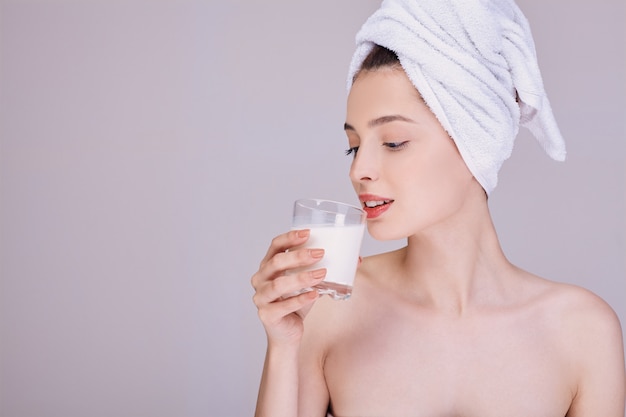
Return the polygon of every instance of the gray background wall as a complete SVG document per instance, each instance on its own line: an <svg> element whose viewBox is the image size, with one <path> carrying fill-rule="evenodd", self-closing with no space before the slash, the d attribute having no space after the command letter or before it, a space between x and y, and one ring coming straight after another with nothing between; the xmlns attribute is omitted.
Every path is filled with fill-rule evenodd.
<svg viewBox="0 0 626 417"><path fill-rule="evenodd" d="M356 202L347 177L346 141L342 129L345 112L345 77L356 31L378 4L376 0L258 1L92 0L4 0L0 5L0 410L2 417L103 416L240 416L252 414L265 348L264 333L255 313L249 280L272 237L288 228L292 200L307 195ZM520 0L532 25L547 89L568 145L569 159L563 164L550 161L525 131L520 135L513 157L504 165L499 186L489 202L505 250L512 261L536 274L585 286L605 298L626 321L625 212L625 2L618 0ZM366 239L364 255L399 246L401 242L382 244Z"/></svg>

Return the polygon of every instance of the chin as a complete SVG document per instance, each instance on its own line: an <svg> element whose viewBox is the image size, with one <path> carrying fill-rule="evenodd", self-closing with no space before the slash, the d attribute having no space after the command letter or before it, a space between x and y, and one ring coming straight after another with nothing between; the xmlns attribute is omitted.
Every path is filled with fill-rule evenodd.
<svg viewBox="0 0 626 417"><path fill-rule="evenodd" d="M382 224L377 224L368 222L367 227L368 233L373 239L380 241L389 241L402 239L407 238L408 234L404 230L400 231L392 227L386 226Z"/></svg>

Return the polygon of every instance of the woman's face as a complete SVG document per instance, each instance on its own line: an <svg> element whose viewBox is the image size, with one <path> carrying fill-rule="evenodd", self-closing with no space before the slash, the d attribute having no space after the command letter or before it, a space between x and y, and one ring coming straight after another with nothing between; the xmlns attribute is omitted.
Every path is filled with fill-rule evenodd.
<svg viewBox="0 0 626 417"><path fill-rule="evenodd" d="M345 130L348 137L350 152L354 157L350 171L351 181L368 215L368 230L373 237L380 240L399 239L413 235L451 219L461 208L470 190L475 190L478 185L462 159L453 141L424 102L402 69L383 68L378 70L362 72L353 84L348 100Z"/></svg>

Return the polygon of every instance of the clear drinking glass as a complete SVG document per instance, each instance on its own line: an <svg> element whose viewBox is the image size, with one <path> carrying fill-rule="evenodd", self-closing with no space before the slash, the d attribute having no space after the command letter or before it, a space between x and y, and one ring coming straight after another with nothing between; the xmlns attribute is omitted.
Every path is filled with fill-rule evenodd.
<svg viewBox="0 0 626 417"><path fill-rule="evenodd" d="M310 229L310 236L306 243L300 247L321 248L326 251L321 261L309 267L296 269L290 272L296 272L321 268L327 268L327 274L324 280L314 288L321 294L327 294L337 300L346 299L351 296L365 226L366 214L361 208L343 203L319 199L299 199L294 204L292 224L292 230ZM302 291L309 291L313 288L307 288Z"/></svg>

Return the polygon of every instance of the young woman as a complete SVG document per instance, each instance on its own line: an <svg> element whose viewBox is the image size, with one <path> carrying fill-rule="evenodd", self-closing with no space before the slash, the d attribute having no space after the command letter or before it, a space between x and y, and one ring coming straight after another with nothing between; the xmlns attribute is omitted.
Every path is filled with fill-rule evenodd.
<svg viewBox="0 0 626 417"><path fill-rule="evenodd" d="M370 38L365 59L358 59L351 81L345 128L352 157L351 182L368 215L368 231L376 240L407 238L406 248L365 258L359 266L352 298L342 303L312 292L285 297L324 279L324 269L287 276L284 271L318 262L323 256L323 249L288 250L308 240L307 231L294 231L275 237L252 282L256 292L254 300L268 337L267 355L257 405L257 416L425 416L563 417L590 416L623 417L625 382L621 327L615 314L605 302L585 289L544 280L509 263L502 251L488 210L487 195L494 183L472 156L472 138L465 142L456 122L461 118L443 99L434 104L435 90L425 90L418 77L429 78L424 66L416 77L410 58L400 45L378 45ZM524 110L524 93L517 85L508 99ZM383 16L397 14L396 5L386 2L381 8ZM385 22L369 18L376 32ZM490 106L487 94L473 98ZM408 11L417 6L398 1ZM454 91L454 85L448 85L444 91Z"/></svg>

